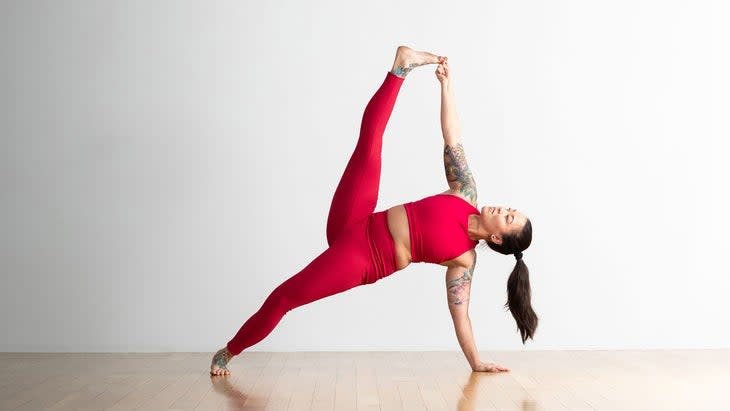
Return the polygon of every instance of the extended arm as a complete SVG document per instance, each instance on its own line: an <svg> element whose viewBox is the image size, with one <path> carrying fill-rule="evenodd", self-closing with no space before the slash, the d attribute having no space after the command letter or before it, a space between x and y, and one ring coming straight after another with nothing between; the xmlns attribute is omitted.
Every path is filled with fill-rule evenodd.
<svg viewBox="0 0 730 411"><path fill-rule="evenodd" d="M443 81L441 81L441 109L440 113L442 134L446 145L455 146L461 142L461 130L459 118L456 112L452 79L448 77ZM448 73L446 66L442 64L444 67L445 73Z"/></svg>
<svg viewBox="0 0 730 411"><path fill-rule="evenodd" d="M446 176L450 189L461 194L475 204L477 203L477 195L476 184L468 165L461 140L461 129L455 106L453 86L448 67L448 63L442 63L437 70L437 76L441 84L441 127L444 140L444 163Z"/></svg>
<svg viewBox="0 0 730 411"><path fill-rule="evenodd" d="M475 371L480 363L479 353L474 342L471 324L468 312L468 307L471 285L471 281L476 262L476 252L474 252L474 261L471 267L467 268L461 266L448 268L446 274L446 282L448 306L451 314L458 341L463 352L472 369Z"/></svg>

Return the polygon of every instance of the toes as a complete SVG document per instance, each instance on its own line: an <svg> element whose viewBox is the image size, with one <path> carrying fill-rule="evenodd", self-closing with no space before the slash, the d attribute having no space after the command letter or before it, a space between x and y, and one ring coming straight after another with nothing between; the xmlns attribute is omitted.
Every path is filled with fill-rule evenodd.
<svg viewBox="0 0 730 411"><path fill-rule="evenodd" d="M221 375L226 375L230 374L230 371L228 369L217 367L216 367L211 370L211 374L214 375L218 376Z"/></svg>

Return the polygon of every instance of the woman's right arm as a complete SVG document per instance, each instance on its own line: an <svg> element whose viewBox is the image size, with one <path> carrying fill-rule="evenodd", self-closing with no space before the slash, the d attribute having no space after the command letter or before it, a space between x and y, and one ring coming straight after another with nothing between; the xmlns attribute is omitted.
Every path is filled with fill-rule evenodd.
<svg viewBox="0 0 730 411"><path fill-rule="evenodd" d="M476 261L476 252L472 251L474 255L474 259L471 267L467 268L459 266L454 266L447 268L446 277L447 304L451 315L458 342L470 366L474 371L480 362L479 355L473 336L472 328L468 312L471 284L474 268Z"/></svg>

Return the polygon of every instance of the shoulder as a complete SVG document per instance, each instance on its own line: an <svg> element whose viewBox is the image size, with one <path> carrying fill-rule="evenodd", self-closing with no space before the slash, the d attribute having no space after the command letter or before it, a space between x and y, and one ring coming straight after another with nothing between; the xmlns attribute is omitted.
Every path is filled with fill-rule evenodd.
<svg viewBox="0 0 730 411"><path fill-rule="evenodd" d="M455 196L460 198L467 202L473 206L478 209L478 202L476 197L475 197L473 202L471 198L470 198L462 194L459 190L448 189L443 192L439 193L440 194L447 194Z"/></svg>
<svg viewBox="0 0 730 411"><path fill-rule="evenodd" d="M475 249L470 249L465 252L459 256L453 259L442 262L438 264L444 266L451 268L456 267L460 267L466 269L472 269L475 267L477 259L477 254Z"/></svg>

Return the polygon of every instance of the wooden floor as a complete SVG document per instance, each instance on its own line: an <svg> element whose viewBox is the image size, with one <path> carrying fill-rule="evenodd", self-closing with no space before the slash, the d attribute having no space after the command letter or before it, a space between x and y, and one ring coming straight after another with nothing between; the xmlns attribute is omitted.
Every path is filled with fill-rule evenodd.
<svg viewBox="0 0 730 411"><path fill-rule="evenodd" d="M229 364L232 375L210 377L208 369L212 353L102 354L0 353L0 410L215 410L236 409L261 410L635 410L730 410L730 350L652 350L648 351L498 351L481 353L483 360L491 360L512 370L504 373L472 373L461 352L319 352L273 353L244 352Z"/></svg>

